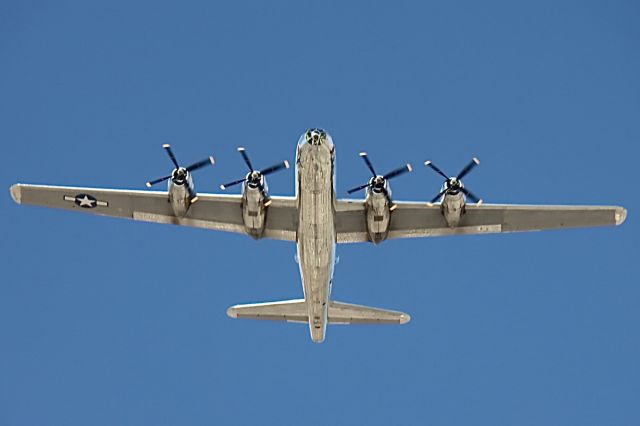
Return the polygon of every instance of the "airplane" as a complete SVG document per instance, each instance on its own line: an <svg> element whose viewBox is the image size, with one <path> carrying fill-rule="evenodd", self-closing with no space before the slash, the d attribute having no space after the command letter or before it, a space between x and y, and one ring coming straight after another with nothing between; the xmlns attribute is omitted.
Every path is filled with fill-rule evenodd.
<svg viewBox="0 0 640 426"><path fill-rule="evenodd" d="M337 244L368 242L378 244L389 239L514 232L616 225L622 225L628 212L621 206L572 206L485 204L462 183L462 179L480 163L476 157L455 176L449 176L428 160L424 164L445 179L441 190L430 202L397 201L392 198L389 180L411 171L411 164L406 164L384 175L378 174L365 152L360 154L372 176L366 183L350 190L349 194L365 189L365 199L338 199L335 187L335 146L331 136L323 129L313 128L302 133L296 148L296 167L295 196L270 196L265 176L289 167L287 160L262 170L255 169L244 147L238 150L249 170L245 177L222 185L222 189L242 184L241 194L197 194L191 173L215 162L212 156L186 167L180 166L170 146L162 145L175 167L170 175L146 183L149 187L164 181L168 182L168 191L131 190L16 184L10 187L10 193L16 203L42 206L142 221L195 227L244 234L256 239L267 238L297 243L297 255L303 290L303 299L236 305L226 310L229 317L284 321L308 324L312 341L317 343L324 342L327 324L405 324L411 319L407 313L334 301L331 296Z"/></svg>

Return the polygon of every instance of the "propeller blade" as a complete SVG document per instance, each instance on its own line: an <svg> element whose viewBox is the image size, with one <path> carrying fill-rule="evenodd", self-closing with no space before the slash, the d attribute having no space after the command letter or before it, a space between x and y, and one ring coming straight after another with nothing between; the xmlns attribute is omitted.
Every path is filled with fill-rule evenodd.
<svg viewBox="0 0 640 426"><path fill-rule="evenodd" d="M449 179L449 177L440 169L436 166L429 160L428 160L424 162L425 166L429 167L435 171L437 173L446 179Z"/></svg>
<svg viewBox="0 0 640 426"><path fill-rule="evenodd" d="M238 147L238 152L240 153L248 167L251 172L255 171L254 170L253 166L248 156L244 147Z"/></svg>
<svg viewBox="0 0 640 426"><path fill-rule="evenodd" d="M434 203L437 201L445 194L448 189L449 188L445 188L428 203L430 204Z"/></svg>
<svg viewBox="0 0 640 426"><path fill-rule="evenodd" d="M228 188L236 185L241 183L245 181L245 178L244 178L224 184L220 185L220 187L222 190L226 190Z"/></svg>
<svg viewBox="0 0 640 426"><path fill-rule="evenodd" d="M169 144L164 144L162 147L164 148L170 158L176 169L180 167L179 166L176 158Z"/></svg>
<svg viewBox="0 0 640 426"><path fill-rule="evenodd" d="M366 152L361 152L359 155L364 161L374 177L378 175L377 174L370 160L369 160Z"/></svg>
<svg viewBox="0 0 640 426"><path fill-rule="evenodd" d="M150 187L156 184L167 180L171 178L173 176L169 175L152 181L146 182L146 186L149 187Z"/></svg>
<svg viewBox="0 0 640 426"><path fill-rule="evenodd" d="M460 180L470 172L473 168L477 166L480 162L478 158L474 157L470 163L461 170L457 176L458 179Z"/></svg>
<svg viewBox="0 0 640 426"><path fill-rule="evenodd" d="M282 169L288 169L289 167L289 162L285 160L284 162L276 164L265 169L260 172L263 176L276 172Z"/></svg>
<svg viewBox="0 0 640 426"><path fill-rule="evenodd" d="M390 172L383 176L385 180L388 180L406 173L411 171L413 170L411 164L407 164Z"/></svg>
<svg viewBox="0 0 640 426"><path fill-rule="evenodd" d="M482 200L480 199L472 193L472 192L465 188L460 188L461 192L463 192L465 195L467 197L476 203L482 203Z"/></svg>
<svg viewBox="0 0 640 426"><path fill-rule="evenodd" d="M215 162L214 158L210 156L206 159L195 163L187 167L186 168L187 171L191 172L199 169L205 166L211 164L212 166Z"/></svg>
<svg viewBox="0 0 640 426"><path fill-rule="evenodd" d="M347 191L347 194L351 194L355 192L359 191L371 185L368 183L362 185L351 189Z"/></svg>

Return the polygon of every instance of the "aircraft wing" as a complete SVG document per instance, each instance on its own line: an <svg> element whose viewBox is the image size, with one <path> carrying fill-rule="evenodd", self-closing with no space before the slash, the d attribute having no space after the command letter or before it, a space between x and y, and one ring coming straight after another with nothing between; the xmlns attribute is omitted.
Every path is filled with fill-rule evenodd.
<svg viewBox="0 0 640 426"><path fill-rule="evenodd" d="M99 215L131 219L135 220L195 227L246 234L243 222L241 205L242 199L240 195L198 194L198 202L190 207L185 217L176 217L168 200L168 193L155 191L109 189L17 184L10 189L13 199L19 204L28 204L77 211ZM287 241L296 241L297 224L298 218L295 198L272 196L272 202L268 209L264 237Z"/></svg>
<svg viewBox="0 0 640 426"><path fill-rule="evenodd" d="M467 205L466 212L462 217L459 225L453 228L449 227L441 213L439 205L432 205L422 202L398 202L396 211L391 212L388 239L438 236L533 231L572 228L620 225L626 218L626 209L616 206L586 206L520 205L499 204ZM366 225L365 203L361 200L338 200L336 204L336 230L338 243L348 243L369 241Z"/></svg>

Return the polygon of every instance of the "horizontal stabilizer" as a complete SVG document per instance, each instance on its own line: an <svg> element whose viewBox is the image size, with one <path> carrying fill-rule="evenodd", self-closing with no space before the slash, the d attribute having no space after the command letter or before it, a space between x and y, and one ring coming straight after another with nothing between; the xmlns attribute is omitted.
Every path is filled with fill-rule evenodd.
<svg viewBox="0 0 640 426"><path fill-rule="evenodd" d="M296 300L239 305L232 306L227 311L228 316L235 318L243 318L308 323L307 305L304 299L294 299ZM329 301L328 322L332 324L403 324L409 322L411 316L401 312L339 302Z"/></svg>
<svg viewBox="0 0 640 426"><path fill-rule="evenodd" d="M328 315L330 324L355 324L359 323L366 324L371 323L400 324L404 324L410 321L410 316L402 312L339 302L331 301L329 304L329 310Z"/></svg>
<svg viewBox="0 0 640 426"><path fill-rule="evenodd" d="M272 320L279 320L291 322L301 322L308 323L308 315L306 303L304 299L294 299L285 301L237 305L230 307L227 311L227 315L232 318L242 318Z"/></svg>

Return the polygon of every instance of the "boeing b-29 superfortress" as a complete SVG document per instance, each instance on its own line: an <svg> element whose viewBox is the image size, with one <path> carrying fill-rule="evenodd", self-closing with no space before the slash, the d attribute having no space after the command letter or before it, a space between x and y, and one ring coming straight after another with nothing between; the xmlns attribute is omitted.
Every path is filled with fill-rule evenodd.
<svg viewBox="0 0 640 426"><path fill-rule="evenodd" d="M144 221L196 227L245 234L257 239L266 238L296 242L304 299L231 306L227 312L230 317L275 320L308 323L313 342L323 342L328 324L379 323L403 324L411 319L406 313L332 301L331 294L336 244L363 242L379 243L387 239L527 231L550 229L620 225L626 218L626 209L615 206L486 205L463 185L462 180L479 162L475 157L456 177L450 177L428 160L424 163L444 178L445 182L439 194L429 202L405 202L392 199L389 180L410 171L409 163L384 175L378 174L365 153L360 154L373 176L368 182L348 192L366 190L365 199L338 199L335 190L335 147L330 135L322 129L310 129L301 136L296 149L296 193L294 197L269 196L265 175L290 167L286 161L260 171L256 170L243 148L238 149L249 169L245 178L220 186L223 190L230 186L242 184L242 195L196 194L191 172L214 162L212 157L185 167L180 166L169 145L163 146L175 167L171 175L146 183L150 186L168 180L168 192L14 184L9 191L17 203L66 209Z"/></svg>

